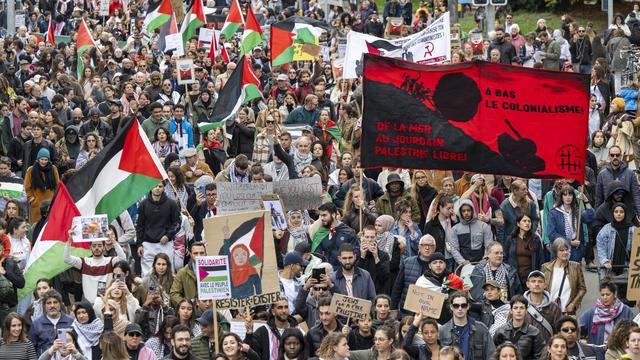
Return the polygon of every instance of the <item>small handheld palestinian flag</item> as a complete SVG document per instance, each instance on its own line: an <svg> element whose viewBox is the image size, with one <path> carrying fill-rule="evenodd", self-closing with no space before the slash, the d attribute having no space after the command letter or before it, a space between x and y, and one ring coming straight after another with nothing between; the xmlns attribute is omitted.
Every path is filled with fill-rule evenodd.
<svg viewBox="0 0 640 360"><path fill-rule="evenodd" d="M328 31L327 25L319 21L306 17L294 16L271 25L270 37L271 58L272 66L277 66L289 63L293 61L295 44L300 44L305 48L311 48L313 52L319 52L318 41L323 32Z"/></svg>
<svg viewBox="0 0 640 360"><path fill-rule="evenodd" d="M262 97L260 81L253 70L251 63L246 56L242 56L239 61L236 68L227 81L221 91L214 107L212 116L206 121L197 123L201 134L209 130L223 125L229 120L233 118L241 105L246 103L254 99Z"/></svg>
<svg viewBox="0 0 640 360"><path fill-rule="evenodd" d="M246 20L240 48L240 54L241 56L248 53L264 40L264 37L260 26L251 7L248 7Z"/></svg>
<svg viewBox="0 0 640 360"><path fill-rule="evenodd" d="M211 45L209 55L210 59L211 57L212 64L215 64L215 60L216 56L221 55L226 65L230 62L229 56L227 52L225 47L219 43L219 39L217 36L216 31L212 31L212 35Z"/></svg>
<svg viewBox="0 0 640 360"><path fill-rule="evenodd" d="M238 30L245 22L244 18L242 14L238 0L232 0L230 10L228 14L222 29L221 30L221 35L224 35L226 41L230 41Z"/></svg>
<svg viewBox="0 0 640 360"><path fill-rule="evenodd" d="M90 32L83 18L80 24L77 35L77 42L76 46L77 50L77 69L78 79L83 75L85 65L83 61L83 54L88 51L93 47L96 47L95 41L94 41Z"/></svg>
<svg viewBox="0 0 640 360"><path fill-rule="evenodd" d="M153 34L154 30L160 27L164 24L169 21L173 12L171 5L171 0L162 0L159 6L149 13L147 15L144 20L143 29L149 34Z"/></svg>
<svg viewBox="0 0 640 360"><path fill-rule="evenodd" d="M188 42L196 33L196 30L204 25L206 22L202 0L194 0L192 5L189 11L185 17L181 26L180 32L181 32L184 43Z"/></svg>
<svg viewBox="0 0 640 360"><path fill-rule="evenodd" d="M51 17L50 18L48 28L46 36L46 41L54 46L58 46L57 45L55 41L55 34L54 30L53 21Z"/></svg>

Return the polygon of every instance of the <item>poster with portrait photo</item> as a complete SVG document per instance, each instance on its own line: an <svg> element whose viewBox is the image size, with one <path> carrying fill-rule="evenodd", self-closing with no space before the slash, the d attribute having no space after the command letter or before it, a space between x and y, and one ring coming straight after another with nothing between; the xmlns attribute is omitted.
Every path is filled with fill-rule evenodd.
<svg viewBox="0 0 640 360"><path fill-rule="evenodd" d="M284 210L281 202L278 195L263 195L261 198L261 208L269 212L271 217L272 230L287 230L287 224Z"/></svg>
<svg viewBox="0 0 640 360"><path fill-rule="evenodd" d="M265 211L253 211L217 216L203 220L204 230L204 237L208 255L225 255L229 257L229 269L232 299L236 299L256 297L260 295L279 292L276 257L269 212ZM254 306L261 305L256 301L250 301Z"/></svg>
<svg viewBox="0 0 640 360"><path fill-rule="evenodd" d="M177 59L176 62L176 66L178 70L178 84L181 85L192 84L196 82L195 75L195 71L193 59Z"/></svg>
<svg viewBox="0 0 640 360"><path fill-rule="evenodd" d="M107 233L109 224L107 215L91 215L89 216L80 216L72 218L72 236L73 242L84 242L105 241L109 238Z"/></svg>

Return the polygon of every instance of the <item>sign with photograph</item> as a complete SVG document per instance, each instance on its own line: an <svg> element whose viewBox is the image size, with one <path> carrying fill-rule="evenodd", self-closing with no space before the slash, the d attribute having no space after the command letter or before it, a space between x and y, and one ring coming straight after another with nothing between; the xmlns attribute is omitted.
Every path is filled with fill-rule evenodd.
<svg viewBox="0 0 640 360"><path fill-rule="evenodd" d="M195 76L195 72L193 59L177 59L176 62L176 66L178 70L178 84L181 85L192 84L196 82Z"/></svg>
<svg viewBox="0 0 640 360"><path fill-rule="evenodd" d="M82 242L105 241L109 238L107 234L109 224L107 215L101 215L79 216L72 218L72 236L73 242Z"/></svg>

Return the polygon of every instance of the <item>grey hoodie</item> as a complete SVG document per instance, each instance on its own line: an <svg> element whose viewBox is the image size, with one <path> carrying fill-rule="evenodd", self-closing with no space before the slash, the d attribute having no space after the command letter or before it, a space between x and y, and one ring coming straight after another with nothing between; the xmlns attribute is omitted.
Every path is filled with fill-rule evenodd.
<svg viewBox="0 0 640 360"><path fill-rule="evenodd" d="M452 230L454 235L451 239L451 253L458 264L462 264L466 261L475 262L481 261L485 253L485 249L493 240L493 234L490 225L478 220L477 217L477 212L473 205L472 201L468 199L464 199L459 201L459 205L456 211L460 222L454 226ZM465 205L471 206L473 214L471 221L465 221L460 214L460 208Z"/></svg>
<svg viewBox="0 0 640 360"><path fill-rule="evenodd" d="M532 310L528 312L527 319L528 323L536 327L540 332L546 343L553 335L553 331L549 332L548 325L552 329L555 322L562 314L561 310L557 304L551 300L551 295L546 291L543 292L543 299L540 305L534 305L530 299L531 291L525 291L524 296L529 302L529 307L533 307L542 317L539 316L535 317L531 315ZM534 310L533 313L537 313Z"/></svg>

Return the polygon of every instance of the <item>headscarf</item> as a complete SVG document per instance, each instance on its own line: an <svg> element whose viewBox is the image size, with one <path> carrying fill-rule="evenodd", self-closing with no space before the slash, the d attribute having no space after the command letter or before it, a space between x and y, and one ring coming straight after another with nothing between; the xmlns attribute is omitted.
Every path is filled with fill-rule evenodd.
<svg viewBox="0 0 640 360"><path fill-rule="evenodd" d="M103 333L104 327L102 320L96 317L93 307L89 303L81 302L76 305L75 314L80 309L84 309L89 316L89 321L85 324L81 324L76 318L73 323L72 326L78 335L78 343L81 349L89 349L94 346L98 345L101 334Z"/></svg>
<svg viewBox="0 0 640 360"><path fill-rule="evenodd" d="M612 265L617 266L614 270L614 273L621 274L624 270L622 266L626 265L628 256L627 252L628 242L630 241L629 236L629 228L633 225L628 215L628 211L626 205L622 203L616 203L611 207L612 216L611 227L617 232L617 236L614 239L614 248L612 258ZM625 217L618 223L613 216L613 212L618 208L622 208L625 212Z"/></svg>
<svg viewBox="0 0 640 360"><path fill-rule="evenodd" d="M376 243L379 249L385 251L391 256L392 254L394 242L394 237L390 233L395 221L393 217L389 215L381 215L375 220L380 222L383 228L383 233L377 236Z"/></svg>
<svg viewBox="0 0 640 360"><path fill-rule="evenodd" d="M248 281L251 275L257 275L255 268L251 265L249 260L250 254L249 250L246 245L242 244L238 244L230 249L231 270L230 272L232 283L234 287L238 287ZM245 251L247 258L245 264L237 264L233 255L233 253L240 250Z"/></svg>

